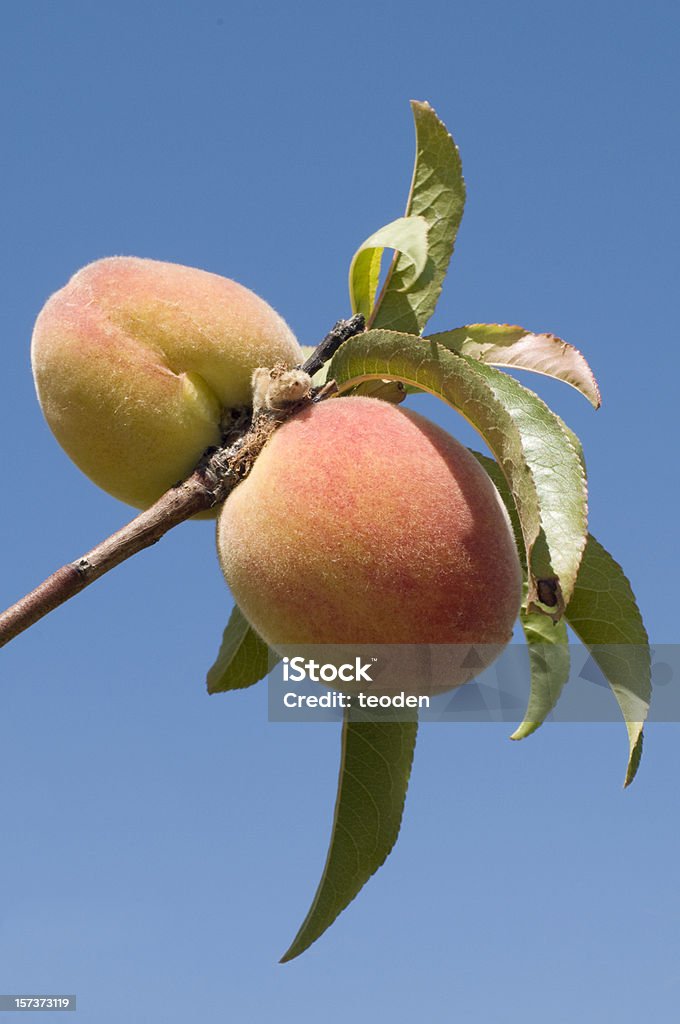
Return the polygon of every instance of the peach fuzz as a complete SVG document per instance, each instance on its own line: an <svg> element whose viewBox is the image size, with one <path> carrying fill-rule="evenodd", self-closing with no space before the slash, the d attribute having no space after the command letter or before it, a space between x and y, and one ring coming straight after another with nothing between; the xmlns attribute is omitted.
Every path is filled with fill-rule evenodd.
<svg viewBox="0 0 680 1024"><path fill-rule="evenodd" d="M264 300L236 282L199 269L147 259L114 256L88 265L47 301L36 322L32 342L32 364L40 405L56 438L80 469L104 490L135 507L148 507L167 489L190 473L205 448L219 442L222 411L251 404L251 375L254 368L282 362L290 366L303 360L301 348L285 322Z"/></svg>
<svg viewBox="0 0 680 1024"><path fill-rule="evenodd" d="M236 601L262 638L281 653L290 653L296 644L507 644L520 608L522 573L507 513L490 479L471 454L459 442L423 417L374 398L349 397L329 400L302 411L284 423L270 439L248 476L225 501L216 524L220 564ZM500 653L499 645L488 660Z"/></svg>

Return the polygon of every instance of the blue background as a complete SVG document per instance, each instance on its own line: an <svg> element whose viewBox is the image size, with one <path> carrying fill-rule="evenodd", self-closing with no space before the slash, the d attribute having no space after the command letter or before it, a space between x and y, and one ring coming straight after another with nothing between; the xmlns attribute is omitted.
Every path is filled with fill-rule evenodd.
<svg viewBox="0 0 680 1024"><path fill-rule="evenodd" d="M495 319L554 332L584 349L601 383L605 404L597 415L575 391L535 378L531 381L583 437L590 469L592 529L625 566L656 642L677 641L677 168L678 6L672 3L552 2L309 3L71 3L6 2L0 11L1 137L2 496L0 597L5 605L128 520L130 511L88 483L56 445L35 402L28 360L31 326L45 298L83 264L108 254L132 254L192 264L234 277L263 295L284 315L304 343L314 343L347 308L346 271L356 244L403 209L414 154L409 98L430 99L460 145L470 195L451 271L432 329ZM208 698L203 683L230 608L207 524L186 524L16 640L0 657L0 991L77 992L82 1022L391 1020L540 1022L669 1020L677 1013L679 940L678 727L650 726L641 774L630 791L621 791L626 749L623 725L550 726L518 745L500 725L430 726L422 729L401 839L389 861L327 934L298 961L277 966L311 899L322 865L332 813L339 748L337 727L267 724L265 688ZM420 404L465 441L468 428L443 405Z"/></svg>

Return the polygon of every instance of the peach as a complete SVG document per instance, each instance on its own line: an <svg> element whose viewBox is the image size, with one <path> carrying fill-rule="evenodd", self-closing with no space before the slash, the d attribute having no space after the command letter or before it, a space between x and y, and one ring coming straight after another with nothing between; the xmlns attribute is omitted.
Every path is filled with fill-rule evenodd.
<svg viewBox="0 0 680 1024"><path fill-rule="evenodd" d="M220 422L226 410L251 404L251 376L255 367L299 363L303 359L301 347L281 317L263 300L236 282L202 270L148 259L115 256L88 265L47 301L37 320L32 338L32 364L40 405L57 440L83 472L111 495L143 509L192 470L204 449L221 441Z"/></svg>
<svg viewBox="0 0 680 1024"><path fill-rule="evenodd" d="M218 554L224 575L239 606L263 639L280 653L289 653L300 645L385 644L489 645L481 660L488 664L509 640L520 608L522 573L509 519L497 491L474 457L456 440L423 417L372 397L334 398L300 411L283 424L268 442L247 478L229 495L220 512L217 527ZM476 674L467 670L450 679L452 685Z"/></svg>

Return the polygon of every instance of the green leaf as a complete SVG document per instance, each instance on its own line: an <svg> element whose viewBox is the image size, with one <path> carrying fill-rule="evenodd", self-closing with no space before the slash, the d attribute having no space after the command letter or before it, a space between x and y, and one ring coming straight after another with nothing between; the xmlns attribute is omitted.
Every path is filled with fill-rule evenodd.
<svg viewBox="0 0 680 1024"><path fill-rule="evenodd" d="M620 566L594 537L589 536L575 588L565 614L569 625L589 650L608 682L617 700L627 727L629 739L629 758L624 786L631 784L639 765L642 749L643 725L648 712L651 695L651 658L647 633L630 584Z"/></svg>
<svg viewBox="0 0 680 1024"><path fill-rule="evenodd" d="M646 630L630 585L621 568L593 536L589 534L572 596L565 612L565 620L591 653L610 685L625 720L629 738L629 757L625 782L626 787L632 782L640 763L643 739L643 724L647 714L651 697L651 657ZM527 727L532 720L543 719L556 703L568 674L568 662L562 650L566 638L563 632L551 632L551 624L546 617L532 616L524 610L521 615L532 657L532 643L555 643L555 652L546 660L553 671L544 676L543 666L532 661L531 695L525 720L511 738L519 739L535 730ZM517 536L518 517L510 492L497 464L486 456L473 451L475 456L488 472L507 508ZM578 438L565 426L581 460L583 456ZM520 537L518 547L522 559L524 553ZM541 647L543 655L548 649Z"/></svg>
<svg viewBox="0 0 680 1024"><path fill-rule="evenodd" d="M343 392L368 379L396 379L438 396L462 414L481 434L503 470L518 512L529 568L529 608L559 618L571 593L585 543L587 514L585 476L577 453L561 422L537 396L503 372L443 348L435 342L393 332L373 330L346 341L333 358L329 372Z"/></svg>
<svg viewBox="0 0 680 1024"><path fill-rule="evenodd" d="M249 687L264 678L280 659L259 636L253 629L237 605L234 605L228 624L224 631L221 645L217 659L207 675L207 687L210 694Z"/></svg>
<svg viewBox="0 0 680 1024"><path fill-rule="evenodd" d="M547 716L554 708L569 677L570 661L567 630L563 619L555 623L547 615L526 611L526 585L525 598L520 614L520 619L528 645L530 666L530 693L527 710L522 722L511 736L513 740L522 739L534 732L545 720ZM494 460L471 449L472 453L486 471L495 485L508 511L525 575L526 577L526 559L520 525L516 508L506 481L499 466Z"/></svg>
<svg viewBox="0 0 680 1024"><path fill-rule="evenodd" d="M587 362L579 350L551 334L534 334L520 327L501 324L473 324L430 336L434 340L452 350L479 360L490 365L526 370L561 380L578 390L597 408L601 405L600 392L595 378Z"/></svg>
<svg viewBox="0 0 680 1024"><path fill-rule="evenodd" d="M416 740L417 722L373 721L356 720L357 712L353 709L350 720L346 711L343 727L340 773L330 844L322 877L310 909L293 942L280 961L285 962L298 956L322 935L386 859L398 837Z"/></svg>
<svg viewBox="0 0 680 1024"><path fill-rule="evenodd" d="M536 731L555 707L570 673L570 660L567 630L564 620L554 623L549 617L522 609L520 617L529 649L530 669L530 694L524 719L510 738L517 741Z"/></svg>
<svg viewBox="0 0 680 1024"><path fill-rule="evenodd" d="M587 537L587 490L585 472L571 432L540 398L509 375L461 356L479 373L487 383L498 401L510 415L521 440L522 452L533 478L539 501L540 532L534 545L527 543L522 507L518 505L531 574L536 580L550 582L550 567L557 581L555 610L557 619L572 593ZM542 581L535 586L529 579L528 610L545 611L551 604L542 598Z"/></svg>
<svg viewBox="0 0 680 1024"><path fill-rule="evenodd" d="M353 313L361 313L368 319L374 307L384 249L389 248L400 254L404 264L402 287L405 291L418 279L425 269L428 259L428 223L422 216L401 217L381 228L364 241L353 257L349 273L349 289Z"/></svg>
<svg viewBox="0 0 680 1024"><path fill-rule="evenodd" d="M371 326L419 334L433 314L449 264L465 201L465 188L458 150L446 128L429 104L413 101L412 105L416 134L416 159L406 210L406 217L422 216L429 226L428 241L428 263L426 269L412 286L412 264L407 258L396 253L381 294L375 306Z"/></svg>
<svg viewBox="0 0 680 1024"><path fill-rule="evenodd" d="M344 393L343 397L350 395L358 395L366 397L373 397L388 401L394 404L399 404L407 397L408 389L402 382L385 379L376 379L361 382L356 387ZM314 375L312 379L314 385L318 387L327 382L330 363L326 363ZM314 346L301 346L305 360L315 351Z"/></svg>
<svg viewBox="0 0 680 1024"><path fill-rule="evenodd" d="M525 445L530 443L534 434L535 451L531 466L541 500L541 520L554 570L558 578L561 592L558 608L561 612L571 596L587 539L587 478L582 446L577 436L541 399L507 374L475 362L476 367L494 384L496 393L513 412L514 417L523 434ZM549 441L535 413L535 407L525 402L526 396L530 396L548 412L552 428ZM537 588L533 588L530 579L527 606L529 612L546 610L537 599ZM553 450L545 459L541 451L547 441Z"/></svg>

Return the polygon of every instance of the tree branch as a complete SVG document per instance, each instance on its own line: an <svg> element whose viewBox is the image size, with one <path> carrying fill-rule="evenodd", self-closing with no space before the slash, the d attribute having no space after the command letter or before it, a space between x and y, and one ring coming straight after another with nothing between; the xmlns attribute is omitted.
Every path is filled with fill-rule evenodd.
<svg viewBox="0 0 680 1024"><path fill-rule="evenodd" d="M270 436L285 419L305 406L330 396L335 389L330 382L285 410L261 414L251 421L249 416L244 423L232 425L222 446L205 452L196 468L186 480L166 492L151 507L78 559L63 566L0 616L0 647L4 645L128 558L159 541L170 529L221 502L248 473ZM365 327L364 317L358 315L346 321L338 321L300 369L310 376L323 366L346 339L363 331Z"/></svg>
<svg viewBox="0 0 680 1024"><path fill-rule="evenodd" d="M339 320L319 344L314 351L300 368L312 377L325 363L330 360L342 343L349 338L363 332L365 328L365 317L361 314L356 314L348 320Z"/></svg>

